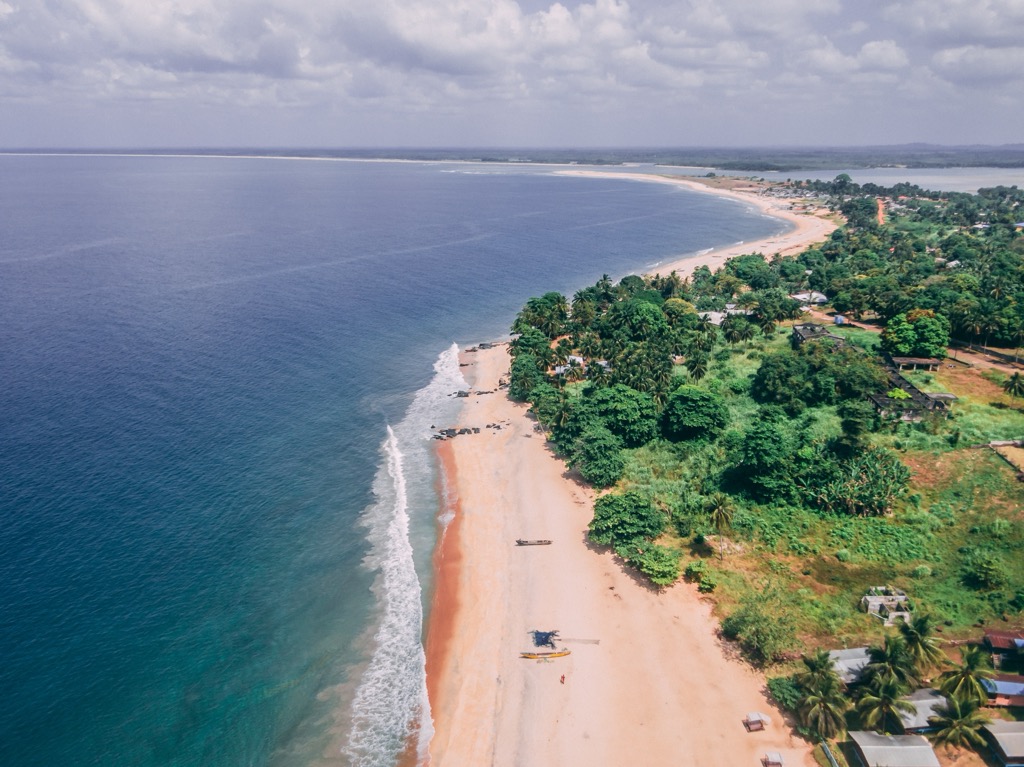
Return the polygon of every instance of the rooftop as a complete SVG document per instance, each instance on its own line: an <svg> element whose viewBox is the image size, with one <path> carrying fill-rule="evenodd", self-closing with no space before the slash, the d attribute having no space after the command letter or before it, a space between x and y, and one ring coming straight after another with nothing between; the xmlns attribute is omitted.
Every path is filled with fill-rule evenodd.
<svg viewBox="0 0 1024 767"><path fill-rule="evenodd" d="M916 707L916 713L901 713L900 718L905 731L925 730L935 728L928 722L928 718L935 715L935 708L945 705L946 699L944 695L932 688L923 688L901 699L911 703Z"/></svg>
<svg viewBox="0 0 1024 767"><path fill-rule="evenodd" d="M859 679L864 668L870 661L869 648L865 647L831 650L829 654L834 669L842 681L847 684L853 683Z"/></svg>
<svg viewBox="0 0 1024 767"><path fill-rule="evenodd" d="M866 767L940 767L939 763L933 749L926 739L920 735L902 735L898 736L882 735L872 732L860 731L849 733Z"/></svg>
<svg viewBox="0 0 1024 767"><path fill-rule="evenodd" d="M997 674L989 679L984 679L980 681L990 695L1009 696L1013 697L1024 696L1024 676L1005 674Z"/></svg>
<svg viewBox="0 0 1024 767"><path fill-rule="evenodd" d="M982 728L1001 752L1004 763L1015 763L1024 762L1024 722L1012 722L1000 720L996 720Z"/></svg>
<svg viewBox="0 0 1024 767"><path fill-rule="evenodd" d="M1024 649L1024 632L1007 631L997 630L990 630L985 633L985 641L993 650L1013 650L1019 648Z"/></svg>

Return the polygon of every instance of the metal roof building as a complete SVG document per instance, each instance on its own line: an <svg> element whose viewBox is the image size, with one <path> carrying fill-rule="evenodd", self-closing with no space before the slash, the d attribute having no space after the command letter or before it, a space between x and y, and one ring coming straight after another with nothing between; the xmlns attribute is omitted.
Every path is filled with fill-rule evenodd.
<svg viewBox="0 0 1024 767"><path fill-rule="evenodd" d="M859 680L864 668L870 661L869 648L865 647L831 650L829 654L833 668L842 681L846 684L851 684Z"/></svg>
<svg viewBox="0 0 1024 767"><path fill-rule="evenodd" d="M994 753L1004 767L1024 767L1024 722L995 721L981 728L988 740Z"/></svg>
<svg viewBox="0 0 1024 767"><path fill-rule="evenodd" d="M862 767L940 767L939 762L930 744L923 735L882 735L873 732L862 731L849 733Z"/></svg>
<svg viewBox="0 0 1024 767"><path fill-rule="evenodd" d="M989 696L989 705L1000 706L1024 706L1024 676L1007 674L995 674L991 678L981 680L981 684L986 690Z"/></svg>
<svg viewBox="0 0 1024 767"><path fill-rule="evenodd" d="M905 733L919 733L935 729L935 726L928 722L928 718L935 715L935 708L945 705L946 699L943 694L933 688L924 688L902 698L902 700L912 703L916 709L916 713L901 712L900 717Z"/></svg>

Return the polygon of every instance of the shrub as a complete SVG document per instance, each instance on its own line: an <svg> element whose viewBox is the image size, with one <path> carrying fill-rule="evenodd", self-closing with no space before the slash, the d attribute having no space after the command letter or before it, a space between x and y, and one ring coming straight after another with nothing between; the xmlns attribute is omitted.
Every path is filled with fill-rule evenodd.
<svg viewBox="0 0 1024 767"><path fill-rule="evenodd" d="M700 579L706 571L706 566L704 560L693 560L688 563L685 569L684 573L685 579L692 582L701 580Z"/></svg>
<svg viewBox="0 0 1024 767"><path fill-rule="evenodd" d="M698 585L698 591L701 593L711 593L717 588L718 582L713 572L709 571L701 575Z"/></svg>
<svg viewBox="0 0 1024 767"><path fill-rule="evenodd" d="M656 585L661 586L670 585L679 579L681 554L676 550L667 548L656 544L639 541L635 541L627 545L616 547L616 554L621 557L647 577Z"/></svg>
<svg viewBox="0 0 1024 767"><path fill-rule="evenodd" d="M962 569L962 577L965 584L974 589L984 591L991 591L1005 584L1009 579L1004 565L994 553L975 549L970 549L965 552Z"/></svg>
<svg viewBox="0 0 1024 767"><path fill-rule="evenodd" d="M595 502L594 517L589 526L589 537L594 542L603 545L623 546L641 539L652 539L661 534L666 524L666 516L653 506L648 499L636 492L631 491L621 495L613 494L603 496Z"/></svg>
<svg viewBox="0 0 1024 767"><path fill-rule="evenodd" d="M792 647L796 640L794 623L791 616L776 607L775 611L770 611L764 594L753 594L743 602L741 607L723 620L721 625L723 634L728 638L739 641L744 650L757 663L771 663L781 659L785 652Z"/></svg>
<svg viewBox="0 0 1024 767"><path fill-rule="evenodd" d="M796 680L796 675L780 677L772 677L767 680L767 686L771 695L783 709L793 712L797 711L802 700L803 693Z"/></svg>

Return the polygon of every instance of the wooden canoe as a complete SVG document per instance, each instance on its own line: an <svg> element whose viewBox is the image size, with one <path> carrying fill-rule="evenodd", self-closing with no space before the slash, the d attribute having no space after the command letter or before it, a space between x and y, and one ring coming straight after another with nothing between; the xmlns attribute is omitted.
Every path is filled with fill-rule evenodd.
<svg viewBox="0 0 1024 767"><path fill-rule="evenodd" d="M568 656L571 652L570 650L566 649L549 652L521 652L520 657L524 659L537 659L558 658Z"/></svg>
<svg viewBox="0 0 1024 767"><path fill-rule="evenodd" d="M551 545L552 541L551 540L541 539L528 540L524 539L516 539L516 543L518 546L539 545Z"/></svg>

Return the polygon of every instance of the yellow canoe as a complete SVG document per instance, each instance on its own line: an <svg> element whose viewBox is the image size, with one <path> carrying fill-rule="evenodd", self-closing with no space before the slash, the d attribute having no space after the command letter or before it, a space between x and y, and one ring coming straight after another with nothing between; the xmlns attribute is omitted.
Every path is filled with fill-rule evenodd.
<svg viewBox="0 0 1024 767"><path fill-rule="evenodd" d="M521 652L520 657L524 659L539 659L556 658L568 656L571 652L571 651L567 649L551 652Z"/></svg>

